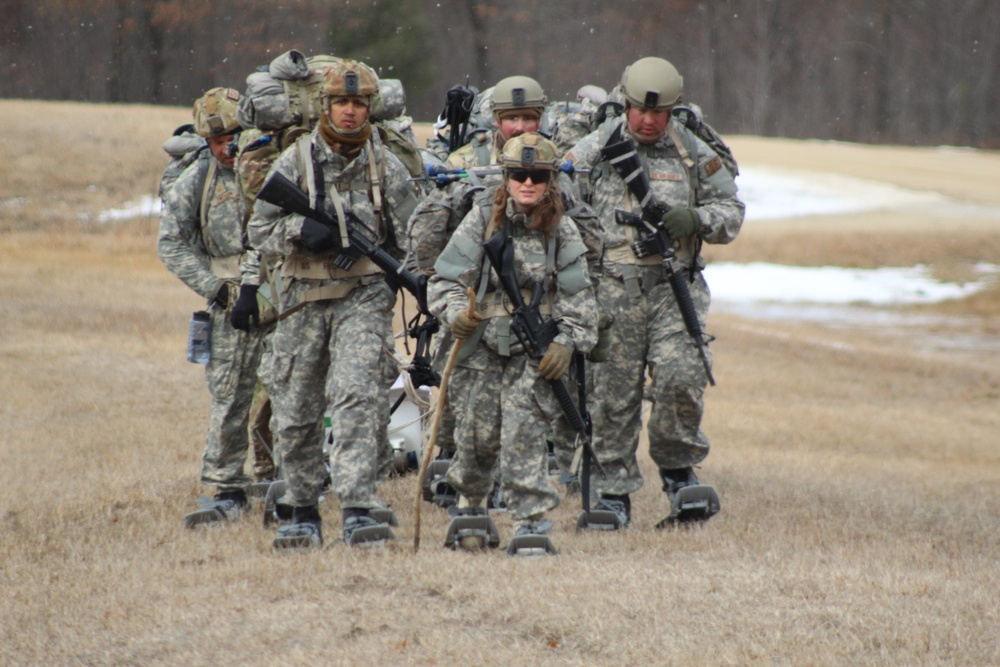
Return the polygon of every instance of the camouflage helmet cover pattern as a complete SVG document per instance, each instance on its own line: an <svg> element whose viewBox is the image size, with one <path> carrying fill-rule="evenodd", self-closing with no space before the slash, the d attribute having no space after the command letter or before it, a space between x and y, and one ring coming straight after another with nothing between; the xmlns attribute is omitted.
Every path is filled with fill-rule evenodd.
<svg viewBox="0 0 1000 667"><path fill-rule="evenodd" d="M660 110L668 108L680 102L683 90L683 78L671 63L661 58L647 57L639 60L626 68L623 74L620 86L621 94L629 104L636 107Z"/></svg>
<svg viewBox="0 0 1000 667"><path fill-rule="evenodd" d="M339 59L328 67L324 76L322 92L326 105L330 103L330 98L339 97L359 97L366 98L370 108L372 100L379 92L379 84L377 75L369 66L357 61L346 59Z"/></svg>
<svg viewBox="0 0 1000 667"><path fill-rule="evenodd" d="M526 133L509 139L504 145L500 159L500 164L505 170L511 168L543 169L554 171L558 170L560 161L557 146L542 135L537 133Z"/></svg>
<svg viewBox="0 0 1000 667"><path fill-rule="evenodd" d="M234 89L218 87L209 90L196 100L193 106L194 127L197 134L204 138L233 134L241 128L240 124L237 118L237 107L240 97L239 92Z"/></svg>
<svg viewBox="0 0 1000 667"><path fill-rule="evenodd" d="M506 111L520 109L537 109L540 116L546 105L547 99L543 89L537 81L527 76L512 76L501 80L494 88L492 98L492 110L495 117Z"/></svg>

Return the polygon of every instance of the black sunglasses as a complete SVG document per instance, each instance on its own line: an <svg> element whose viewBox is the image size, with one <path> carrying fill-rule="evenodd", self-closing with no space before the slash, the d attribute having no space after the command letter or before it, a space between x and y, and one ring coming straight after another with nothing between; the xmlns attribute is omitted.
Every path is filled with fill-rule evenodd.
<svg viewBox="0 0 1000 667"><path fill-rule="evenodd" d="M551 177L552 172L545 170L509 169L507 173L508 178L519 183L523 183L530 178L533 183L538 184L548 183Z"/></svg>

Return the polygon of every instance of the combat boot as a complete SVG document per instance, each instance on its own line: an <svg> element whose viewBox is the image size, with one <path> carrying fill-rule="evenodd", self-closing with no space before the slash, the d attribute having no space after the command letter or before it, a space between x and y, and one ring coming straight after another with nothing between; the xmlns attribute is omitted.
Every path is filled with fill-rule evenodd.
<svg viewBox="0 0 1000 667"><path fill-rule="evenodd" d="M671 504L670 514L655 526L660 529L679 524L708 520L712 516L720 511L720 504L718 494L713 486L700 483L692 467L677 469L660 469L663 488Z"/></svg>
<svg viewBox="0 0 1000 667"><path fill-rule="evenodd" d="M231 521L240 517L247 507L248 503L246 492L241 489L236 490L218 491L214 499L210 500L206 498L199 499L200 508L184 517L185 527L190 529L200 525L214 524Z"/></svg>
<svg viewBox="0 0 1000 667"><path fill-rule="evenodd" d="M293 507L290 524L279 527L273 540L272 545L274 549L283 551L296 550L306 550L322 547L323 541L321 529L321 518L317 504L303 507Z"/></svg>

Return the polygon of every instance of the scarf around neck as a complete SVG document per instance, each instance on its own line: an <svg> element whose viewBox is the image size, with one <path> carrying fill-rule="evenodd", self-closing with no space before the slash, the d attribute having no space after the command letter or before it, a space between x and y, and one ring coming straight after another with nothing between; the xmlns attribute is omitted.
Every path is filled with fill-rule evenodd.
<svg viewBox="0 0 1000 667"><path fill-rule="evenodd" d="M363 146L371 136L371 124L367 121L358 132L352 135L345 135L337 131L326 114L320 116L319 133L332 151L351 159L357 157L360 153Z"/></svg>

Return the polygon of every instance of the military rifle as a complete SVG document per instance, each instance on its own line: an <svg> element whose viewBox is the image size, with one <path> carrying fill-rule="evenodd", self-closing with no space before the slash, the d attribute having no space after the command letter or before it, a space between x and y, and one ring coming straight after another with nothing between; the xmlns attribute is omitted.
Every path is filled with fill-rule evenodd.
<svg viewBox="0 0 1000 667"><path fill-rule="evenodd" d="M632 244L631 248L636 257L641 259L649 256L660 255L664 269L688 333L696 344L710 384L715 385L706 351L705 335L701 328L693 301L683 270L678 270L676 254L668 234L662 223L650 224L645 216L640 216L621 210L615 210L615 219L618 224L632 226L647 232L645 237Z"/></svg>
<svg viewBox="0 0 1000 667"><path fill-rule="evenodd" d="M367 257L386 273L386 278L392 287L402 286L416 298L419 310L426 315L430 315L427 300L427 276L415 274L403 267L402 263L376 244L361 231L362 222L352 211L344 211L347 221L348 247L342 247L334 262L337 267L347 271L362 256ZM272 171L259 192L257 198L286 210L315 220L326 225L336 232L340 225L326 210L317 210L310 206L309 197L295 183L279 172Z"/></svg>
<svg viewBox="0 0 1000 667"><path fill-rule="evenodd" d="M500 282L503 291L514 307L512 314L511 329L530 357L540 361L548 347L559 333L556 320L542 318L539 306L545 290L539 282L534 286L530 303L526 304L517 282L514 270L514 245L510 235L502 232L495 235L483 244L484 251ZM586 419L574 402L564 379L548 380L564 415L582 443L602 477L606 476L604 469L593 450L590 437L589 414Z"/></svg>
<svg viewBox="0 0 1000 667"><path fill-rule="evenodd" d="M660 254L664 269L688 333L697 347L710 385L715 385L706 351L706 337L701 327L688 286L682 271L678 270L676 254L669 236L662 222L664 215L672 209L668 206L657 202L653 199L648 177L643 168L633 143L629 138L605 145L601 150L602 159L608 161L639 201L642 208L642 216L619 209L615 211L615 220L618 224L631 226L643 232L644 237L631 245L632 253L639 259Z"/></svg>

